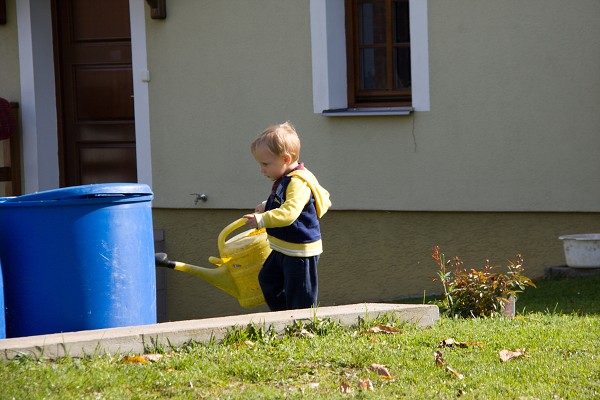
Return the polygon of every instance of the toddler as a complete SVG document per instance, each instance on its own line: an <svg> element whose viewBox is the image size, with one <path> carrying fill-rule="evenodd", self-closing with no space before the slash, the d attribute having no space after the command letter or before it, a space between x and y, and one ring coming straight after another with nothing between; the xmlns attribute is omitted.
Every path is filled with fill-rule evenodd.
<svg viewBox="0 0 600 400"><path fill-rule="evenodd" d="M261 173L273 182L272 190L267 200L256 207L254 214L243 215L247 220L246 225L252 228L266 228L269 242L272 251L260 271L258 279L267 304L272 311L317 307L318 286L317 265L322 249L319 219L324 215L331 205L328 191L321 186L314 175L299 162L300 140L293 126L287 122L271 126L263 131L251 145L252 154L260 166Z"/></svg>

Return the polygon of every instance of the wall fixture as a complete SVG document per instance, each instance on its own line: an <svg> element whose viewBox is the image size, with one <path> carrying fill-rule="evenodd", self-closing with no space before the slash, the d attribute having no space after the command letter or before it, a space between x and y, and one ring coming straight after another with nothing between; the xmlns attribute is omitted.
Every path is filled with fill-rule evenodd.
<svg viewBox="0 0 600 400"><path fill-rule="evenodd" d="M194 200L194 205L198 205L198 204L200 201L205 202L208 200L208 196L206 194L202 193L193 193L190 195L192 195L196 196Z"/></svg>
<svg viewBox="0 0 600 400"><path fill-rule="evenodd" d="M146 0L151 9L151 18L154 19L166 19L166 0ZM5 0L0 0L0 1L4 1Z"/></svg>
<svg viewBox="0 0 600 400"><path fill-rule="evenodd" d="M6 25L7 21L6 16L7 18L6 11L6 0L0 0L0 24L4 25L5 23Z"/></svg>

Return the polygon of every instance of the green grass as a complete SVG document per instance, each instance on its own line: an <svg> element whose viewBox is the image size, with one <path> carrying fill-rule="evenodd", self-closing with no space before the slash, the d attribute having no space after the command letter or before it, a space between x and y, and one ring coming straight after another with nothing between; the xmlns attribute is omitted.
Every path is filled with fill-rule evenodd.
<svg viewBox="0 0 600 400"><path fill-rule="evenodd" d="M517 303L517 310L524 312L541 312L564 313L595 314L600 314L600 275L582 278L572 279L546 280L539 282L537 289L528 289L519 295Z"/></svg>
<svg viewBox="0 0 600 400"><path fill-rule="evenodd" d="M444 318L428 329L395 323L393 316L374 321L363 321L355 327L343 328L326 319L291 325L284 333L252 326L230 331L224 341L205 343L190 342L178 349L158 349L165 352L160 360L146 364L125 364L122 356L91 356L83 358L62 358L54 361L25 358L0 363L0 399L141 399L164 398L192 399L325 398L370 398L451 399L459 396L469 399L586 399L600 397L600 277L538 282L538 289L527 289L517 300L517 318L459 319ZM446 365L465 376L460 380L443 367L436 366L434 356L440 342L447 338L480 344L441 349ZM361 332L377 323L389 323L401 328L401 332L394 334L365 334ZM500 361L498 352L503 349L513 350L526 348L525 356L505 362ZM371 364L381 364L387 367L394 379L385 379L369 368ZM360 389L360 381L365 379L372 381L374 391ZM339 389L344 382L352 389L351 393L342 394Z"/></svg>

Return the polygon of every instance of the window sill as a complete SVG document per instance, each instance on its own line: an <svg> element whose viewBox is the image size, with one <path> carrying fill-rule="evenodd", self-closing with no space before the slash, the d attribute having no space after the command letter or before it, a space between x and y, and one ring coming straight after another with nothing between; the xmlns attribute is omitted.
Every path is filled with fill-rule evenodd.
<svg viewBox="0 0 600 400"><path fill-rule="evenodd" d="M387 116L391 115L396 116L408 115L415 110L411 107L374 107L372 108L352 108L336 109L326 110L322 111L321 115L329 117L335 117L342 116L340 117L359 116Z"/></svg>

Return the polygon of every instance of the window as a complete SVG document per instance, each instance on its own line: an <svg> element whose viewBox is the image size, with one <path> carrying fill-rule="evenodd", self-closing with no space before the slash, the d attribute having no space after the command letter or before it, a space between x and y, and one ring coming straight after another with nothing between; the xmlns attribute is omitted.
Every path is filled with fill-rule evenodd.
<svg viewBox="0 0 600 400"><path fill-rule="evenodd" d="M348 92L348 107L391 106L411 106L411 58L409 8L408 0L345 0Z"/></svg>
<svg viewBox="0 0 600 400"><path fill-rule="evenodd" d="M430 111L427 0L382 0L378 1L342 0L310 0L311 40L313 83L313 108L315 113L329 116L374 115L397 115L417 111ZM355 69L360 67L360 52L347 48L346 11L350 15L356 16L363 15L362 27L366 29L363 33L364 65L368 67L361 72ZM388 25L375 23L383 18L379 14L381 10L389 19ZM361 38L359 29L352 29L350 35ZM381 35L385 35L386 45L379 44ZM395 12L396 28L390 21ZM385 63L378 53L382 53L385 48ZM376 73L380 74L379 78L370 77ZM385 73L379 73L385 68Z"/></svg>

